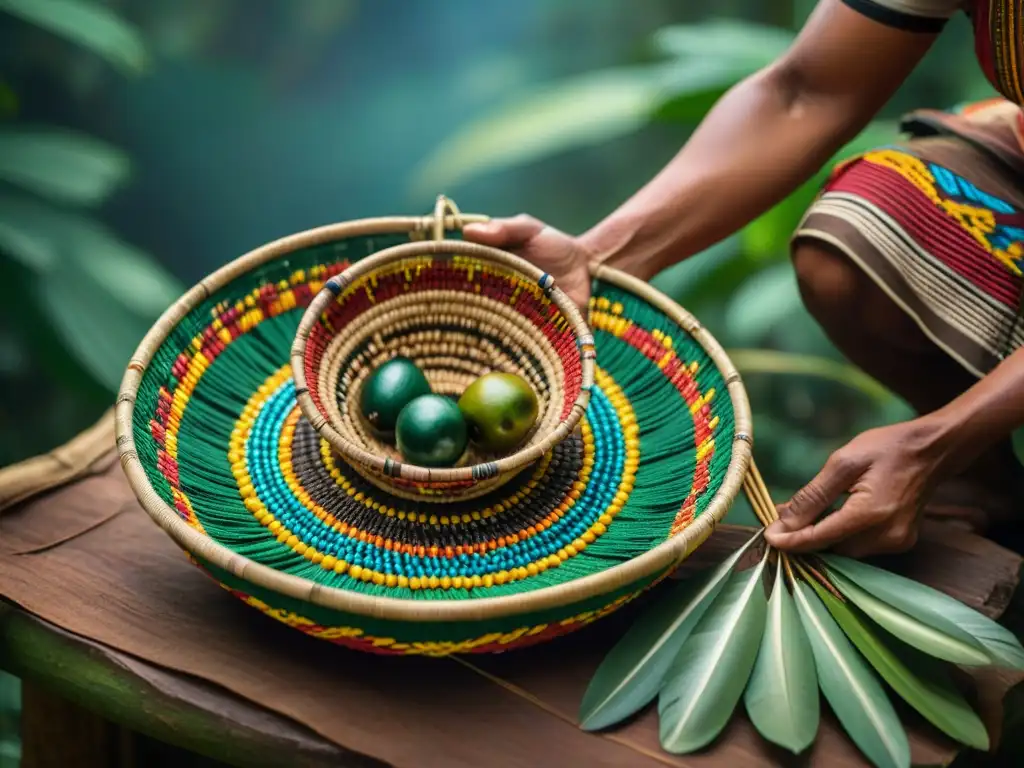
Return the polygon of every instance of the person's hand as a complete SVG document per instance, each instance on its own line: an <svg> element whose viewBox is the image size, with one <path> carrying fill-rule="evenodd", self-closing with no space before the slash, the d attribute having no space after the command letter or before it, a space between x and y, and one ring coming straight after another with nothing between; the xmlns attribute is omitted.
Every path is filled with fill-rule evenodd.
<svg viewBox="0 0 1024 768"><path fill-rule="evenodd" d="M939 464L938 452L930 430L921 419L865 432L832 455L820 473L788 502L779 507L780 520L767 527L766 538L769 544L783 551L797 553L830 548L851 557L902 552L912 547L917 541L919 521L924 503L933 484ZM847 492L849 496L837 511L822 517Z"/></svg>
<svg viewBox="0 0 1024 768"><path fill-rule="evenodd" d="M495 219L485 223L466 225L462 231L466 240L512 252L527 260L554 277L556 284L574 300L585 316L590 296L590 279L588 265L591 255L576 239L539 221L525 214L511 218Z"/></svg>

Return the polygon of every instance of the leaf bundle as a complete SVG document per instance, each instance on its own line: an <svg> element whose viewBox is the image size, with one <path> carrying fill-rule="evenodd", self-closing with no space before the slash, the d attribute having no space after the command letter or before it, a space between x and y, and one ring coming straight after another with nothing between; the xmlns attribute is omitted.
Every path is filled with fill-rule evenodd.
<svg viewBox="0 0 1024 768"><path fill-rule="evenodd" d="M852 741L876 767L898 768L910 766L909 740L890 699L893 692L949 737L974 749L987 750L991 741L980 718L951 680L949 664L1024 669L1024 649L1013 633L954 598L899 575L854 560L828 555L819 558L820 569L804 558L788 556L766 547L756 566L740 571L736 567L762 536L760 531L720 565L681 583L648 610L613 649L596 672L581 705L580 720L586 730L604 729L630 716L657 698L660 740L664 750L681 755L703 748L719 735L742 698L751 722L765 739L798 754L813 744L820 720L820 689ZM766 527L778 516L754 465L744 486L758 517ZM764 576L773 572L774 580L766 592Z"/></svg>

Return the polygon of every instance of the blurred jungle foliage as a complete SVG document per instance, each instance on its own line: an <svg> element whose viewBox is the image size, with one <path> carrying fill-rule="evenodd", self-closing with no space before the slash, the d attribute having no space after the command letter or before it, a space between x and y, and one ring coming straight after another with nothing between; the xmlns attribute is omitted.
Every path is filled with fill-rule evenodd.
<svg viewBox="0 0 1024 768"><path fill-rule="evenodd" d="M111 404L125 362L153 320L189 283L264 241L311 226L360 216L426 212L439 191L453 196L463 209L501 215L525 210L569 232L583 230L612 209L669 160L719 93L784 50L814 0L728 0L690 4L661 0L448 0L440 4L396 0L0 0L0 466L49 449L89 425ZM759 462L780 497L810 477L833 448L860 429L907 415L906 407L847 366L801 308L787 257L787 240L820 177L742 232L659 278L656 284L701 318L735 355L746 376L754 408ZM892 141L898 114L915 106L944 106L992 94L973 60L967 20L957 18L915 75L855 145ZM10 734L18 699L13 687L0 682L0 727ZM0 742L0 767L15 763L16 744Z"/></svg>

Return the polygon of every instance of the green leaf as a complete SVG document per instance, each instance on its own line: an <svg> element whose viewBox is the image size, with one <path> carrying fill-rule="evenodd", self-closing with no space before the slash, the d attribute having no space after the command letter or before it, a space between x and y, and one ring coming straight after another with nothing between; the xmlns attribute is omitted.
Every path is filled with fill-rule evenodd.
<svg viewBox="0 0 1024 768"><path fill-rule="evenodd" d="M991 660L980 643L972 639L967 640L949 635L917 620L906 613L878 599L841 575L838 571L831 571L829 575L838 590L883 628L909 645L933 657L966 666L990 666Z"/></svg>
<svg viewBox="0 0 1024 768"><path fill-rule="evenodd" d="M666 751L676 754L687 754L706 746L719 734L730 718L751 674L765 625L767 602L762 578L768 552L756 567L732 575L721 593L698 623L689 639L678 652L666 675L664 684L659 694L660 744Z"/></svg>
<svg viewBox="0 0 1024 768"><path fill-rule="evenodd" d="M604 728L628 717L646 705L656 697L675 655L722 589L739 560L761 536L759 532L718 566L701 577L694 576L677 585L643 614L609 653L596 672L583 697L580 712L581 728L591 731Z"/></svg>
<svg viewBox="0 0 1024 768"><path fill-rule="evenodd" d="M865 620L850 606L840 601L813 581L812 586L847 636L867 660L895 692L937 728L958 741L979 750L989 750L989 737L982 721L955 687L942 663L916 652L905 646L901 648L895 639L872 631Z"/></svg>
<svg viewBox="0 0 1024 768"><path fill-rule="evenodd" d="M419 195L454 186L479 175L526 163L570 149L599 144L633 132L646 123L662 89L662 70L657 67L636 67L593 72L531 91L508 101L495 111L465 125L441 144L413 173L412 191Z"/></svg>
<svg viewBox="0 0 1024 768"><path fill-rule="evenodd" d="M153 321L184 293L185 287L148 254L121 240L102 226L82 222L75 235L75 242L72 254L84 272L110 297L130 311Z"/></svg>
<svg viewBox="0 0 1024 768"><path fill-rule="evenodd" d="M840 722L859 749L879 768L910 768L910 749L906 734L891 704L878 680L829 614L825 607L806 584L798 580L795 585L794 594L802 622L810 640L821 689Z"/></svg>
<svg viewBox="0 0 1024 768"><path fill-rule="evenodd" d="M952 597L912 580L858 561L834 555L827 555L822 558L830 570L844 576L869 594L948 636L967 644L975 642L981 646L996 664L1013 669L1024 669L1024 650L1018 640L1010 631Z"/></svg>
<svg viewBox="0 0 1024 768"><path fill-rule="evenodd" d="M71 132L48 129L22 129L6 129L0 133L0 179L57 202L75 205L94 206L103 202L115 189L126 181L129 171L129 162L124 154L107 144L91 137Z"/></svg>
<svg viewBox="0 0 1024 768"><path fill-rule="evenodd" d="M717 21L662 30L656 38L656 46L675 59L654 65L611 69L584 74L524 93L461 128L428 157L413 174L412 191L420 196L460 184L473 177L533 161L571 149L600 144L634 132L655 118L697 121L728 87L772 61L792 40L791 33L759 26Z"/></svg>
<svg viewBox="0 0 1024 768"><path fill-rule="evenodd" d="M33 201L10 197L0 198L0 252L13 255L35 273L29 289L35 292L37 303L33 307L43 315L42 322L57 334L65 359L74 359L107 393L117 390L126 361L152 323L182 293L183 287L146 254L118 239L103 226L87 218Z"/></svg>
<svg viewBox="0 0 1024 768"><path fill-rule="evenodd" d="M792 32L778 28L730 20L713 20L707 22L666 27L654 35L654 45L659 52L675 58L675 65L669 72L666 90L669 95L656 109L653 116L656 120L694 124L700 121L726 91L741 80L773 62L791 43L794 36Z"/></svg>
<svg viewBox="0 0 1024 768"><path fill-rule="evenodd" d="M34 273L44 273L56 266L58 258L51 233L46 226L50 209L25 198L9 196L0 196L0 253L17 262Z"/></svg>
<svg viewBox="0 0 1024 768"><path fill-rule="evenodd" d="M0 195L0 250L38 274L44 275L53 270L71 266L86 273L101 290L133 312L155 319L184 292L184 286L147 254L121 240L104 226L90 218L49 206L27 198Z"/></svg>
<svg viewBox="0 0 1024 768"><path fill-rule="evenodd" d="M767 619L756 662L744 694L746 708L752 722L764 738L797 754L801 753L813 743L818 729L820 713L817 680L811 646L800 620L792 596L787 588L779 558L774 586L768 605Z"/></svg>
<svg viewBox="0 0 1024 768"><path fill-rule="evenodd" d="M113 297L85 273L74 267L60 270L40 281L36 287L36 299L68 350L96 380L110 392L116 392L129 359L155 318L140 316Z"/></svg>
<svg viewBox="0 0 1024 768"><path fill-rule="evenodd" d="M0 741L0 768L18 768L21 764L21 748L20 741L13 739L4 739Z"/></svg>
<svg viewBox="0 0 1024 768"><path fill-rule="evenodd" d="M134 73L142 71L146 64L146 50L141 36L137 30L107 8L97 3L80 0L0 0L0 10L62 37L94 53L125 72Z"/></svg>

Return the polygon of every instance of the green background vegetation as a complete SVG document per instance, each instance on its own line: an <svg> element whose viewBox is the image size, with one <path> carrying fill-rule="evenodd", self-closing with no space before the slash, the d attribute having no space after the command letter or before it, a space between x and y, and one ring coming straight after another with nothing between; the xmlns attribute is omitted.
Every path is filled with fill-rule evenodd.
<svg viewBox="0 0 1024 768"><path fill-rule="evenodd" d="M702 4L652 0L448 0L442 3L332 0L0 0L0 467L54 447L93 422L111 404L125 361L153 320L187 286L214 268L267 240L307 227L369 215L427 212L439 191L452 196L464 210L499 215L526 211L570 232L583 230L612 209L669 160L719 93L782 51L814 4L809 0L724 0ZM767 215L704 255L659 277L656 284L708 324L745 372L755 412L758 460L779 497L808 480L833 448L863 428L907 416L907 407L847 367L801 307L787 256L787 238L821 181L819 177ZM973 60L969 26L957 18L925 63L851 149L892 141L898 114L916 106L943 106L992 95ZM17 765L17 686L0 678L0 766Z"/></svg>

